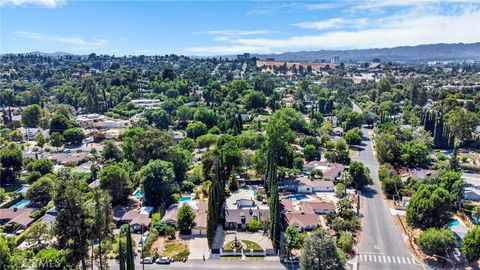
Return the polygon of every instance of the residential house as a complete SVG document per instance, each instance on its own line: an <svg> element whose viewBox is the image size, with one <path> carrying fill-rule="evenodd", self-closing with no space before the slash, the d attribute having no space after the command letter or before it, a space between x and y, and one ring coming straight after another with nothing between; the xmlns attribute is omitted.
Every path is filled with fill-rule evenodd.
<svg viewBox="0 0 480 270"><path fill-rule="evenodd" d="M50 156L49 159L60 165L76 165L80 164L84 161L85 161L89 153L83 152L79 152L81 153L55 153Z"/></svg>
<svg viewBox="0 0 480 270"><path fill-rule="evenodd" d="M329 212L334 212L336 211L336 207L334 203L328 202L317 202L307 201L304 201L300 202L299 207L301 212L309 213L313 213L321 215L322 214L326 214Z"/></svg>
<svg viewBox="0 0 480 270"><path fill-rule="evenodd" d="M309 174L312 170L317 169L321 170L323 174L323 178L326 180L334 181L340 178L341 175L345 169L345 165L338 163L333 163L318 161L315 160L313 161L308 162L303 166L302 171L305 174Z"/></svg>
<svg viewBox="0 0 480 270"><path fill-rule="evenodd" d="M312 230L319 226L319 217L318 215L314 213L297 212L287 213L289 212L285 213L284 214L285 223L289 226L292 226L297 228L300 232Z"/></svg>
<svg viewBox="0 0 480 270"><path fill-rule="evenodd" d="M225 225L224 223L225 228L230 229L238 229L242 230L246 229L247 224L251 219L255 219L262 222L267 222L269 219L269 209L268 205L260 201L256 200L255 193L252 189L240 189L232 193L226 200L224 207Z"/></svg>
<svg viewBox="0 0 480 270"><path fill-rule="evenodd" d="M207 204L205 203L199 202L197 205L197 211L196 216L192 225L191 235L195 235L202 236L206 235L207 231L207 215L206 208Z"/></svg>
<svg viewBox="0 0 480 270"><path fill-rule="evenodd" d="M35 220L30 217L30 214L36 209L26 207L28 208L0 208L0 224L2 224L14 231L21 229L26 229Z"/></svg>
<svg viewBox="0 0 480 270"><path fill-rule="evenodd" d="M241 230L245 230L248 223L252 218L261 222L268 222L269 218L269 209L251 208L246 208L242 209L225 209L224 213L225 219L225 229Z"/></svg>
<svg viewBox="0 0 480 270"><path fill-rule="evenodd" d="M286 189L289 190L295 191L299 193L304 193L325 192L334 192L335 190L334 183L331 181L329 181L314 179L313 180L307 177L303 176L292 180L289 180L287 186L286 184Z"/></svg>
<svg viewBox="0 0 480 270"><path fill-rule="evenodd" d="M148 230L148 226L150 225L150 220L151 222L150 216L153 211L153 207L146 206L140 208L132 209L127 212L122 216L120 220L124 223L127 223L133 227L134 231L139 231L143 230L144 231Z"/></svg>

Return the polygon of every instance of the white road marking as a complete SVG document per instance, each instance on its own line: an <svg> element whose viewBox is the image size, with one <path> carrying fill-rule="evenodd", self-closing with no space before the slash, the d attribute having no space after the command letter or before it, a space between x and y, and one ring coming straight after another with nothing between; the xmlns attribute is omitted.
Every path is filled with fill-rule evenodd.
<svg viewBox="0 0 480 270"><path fill-rule="evenodd" d="M383 256L383 260L386 264L386 256Z"/></svg>
<svg viewBox="0 0 480 270"><path fill-rule="evenodd" d="M376 262L376 255L373 255L373 261Z"/></svg>
<svg viewBox="0 0 480 270"><path fill-rule="evenodd" d="M391 259L389 255L388 257L387 255L388 263L391 263Z"/></svg>
<svg viewBox="0 0 480 270"><path fill-rule="evenodd" d="M407 257L406 259L408 264L411 264L411 262L409 258Z"/></svg>
<svg viewBox="0 0 480 270"><path fill-rule="evenodd" d="M402 257L402 261L404 265L406 263L405 258L406 257Z"/></svg>
<svg viewBox="0 0 480 270"><path fill-rule="evenodd" d="M395 258L395 256L392 256L393 263L396 263Z"/></svg>

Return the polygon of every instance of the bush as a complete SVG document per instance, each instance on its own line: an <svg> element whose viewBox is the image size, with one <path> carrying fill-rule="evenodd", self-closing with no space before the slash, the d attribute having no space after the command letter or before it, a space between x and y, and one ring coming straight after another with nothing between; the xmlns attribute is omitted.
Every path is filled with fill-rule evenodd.
<svg viewBox="0 0 480 270"><path fill-rule="evenodd" d="M338 240L338 245L343 251L347 253L351 253L352 252L353 242L353 236L351 232L342 232Z"/></svg>
<svg viewBox="0 0 480 270"><path fill-rule="evenodd" d="M430 256L439 255L444 255L452 251L455 247L456 243L456 239L452 231L446 228L442 229L430 228L422 233L417 239L417 242L423 253Z"/></svg>
<svg viewBox="0 0 480 270"><path fill-rule="evenodd" d="M261 229L261 222L255 219L252 219L248 221L247 226L247 231L252 232L256 232Z"/></svg>
<svg viewBox="0 0 480 270"><path fill-rule="evenodd" d="M175 239L175 233L176 231L174 227L169 225L165 228L165 234L170 240Z"/></svg>

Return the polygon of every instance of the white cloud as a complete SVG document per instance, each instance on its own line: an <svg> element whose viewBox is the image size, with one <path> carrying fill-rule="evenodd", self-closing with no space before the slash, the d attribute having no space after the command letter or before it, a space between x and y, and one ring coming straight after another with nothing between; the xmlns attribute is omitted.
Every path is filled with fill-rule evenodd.
<svg viewBox="0 0 480 270"><path fill-rule="evenodd" d="M232 38L223 40L228 44L220 46L189 48L185 49L190 52L201 53L205 55L232 54L244 52L273 53L301 50L336 49L356 49L390 47L438 43L456 43L460 42L469 43L480 41L480 9L465 9L459 14L424 13L415 10L410 13L405 13L378 19L367 29L339 30L318 34L295 36L283 39L261 38Z"/></svg>
<svg viewBox="0 0 480 270"><path fill-rule="evenodd" d="M72 50L89 50L98 48L106 46L109 42L109 40L101 39L92 40L88 41L82 38L78 37L70 37L52 36L41 33L32 32L24 31L18 31L14 33L20 37L28 39L40 41L60 43L69 45L73 46Z"/></svg>
<svg viewBox="0 0 480 270"><path fill-rule="evenodd" d="M264 30L210 30L208 31L201 31L196 33L199 34L204 34L215 35L234 36L240 36L255 35L268 34L275 33L278 31Z"/></svg>
<svg viewBox="0 0 480 270"><path fill-rule="evenodd" d="M55 8L62 5L66 4L67 0L0 0L0 6L37 6L51 8Z"/></svg>
<svg viewBox="0 0 480 270"><path fill-rule="evenodd" d="M321 3L317 4L308 4L304 6L305 9L310 10L325 10L332 9L338 7L338 5L333 3Z"/></svg>
<svg viewBox="0 0 480 270"><path fill-rule="evenodd" d="M303 22L292 24L292 26L296 26L305 29L313 29L324 30L326 29L346 27L353 28L364 28L368 23L368 19L364 18L353 19L337 18L332 18L332 19L320 21L311 21Z"/></svg>

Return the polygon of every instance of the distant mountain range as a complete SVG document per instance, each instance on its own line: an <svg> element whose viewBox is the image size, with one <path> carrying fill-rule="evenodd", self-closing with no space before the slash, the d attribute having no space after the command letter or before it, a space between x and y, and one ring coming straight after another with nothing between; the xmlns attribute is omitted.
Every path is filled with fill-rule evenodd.
<svg viewBox="0 0 480 270"><path fill-rule="evenodd" d="M279 61L312 61L319 62L323 59L329 62L333 56L339 56L340 62L359 61L365 61L369 62L378 57L383 62L392 61L396 62L415 63L431 61L462 60L471 60L480 61L480 42L468 44L461 43L451 44L430 44L414 46L405 46L390 48L366 49L344 50L331 50L309 51L289 52L278 54L251 54L261 59L272 58Z"/></svg>

